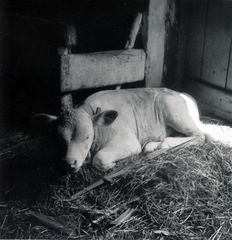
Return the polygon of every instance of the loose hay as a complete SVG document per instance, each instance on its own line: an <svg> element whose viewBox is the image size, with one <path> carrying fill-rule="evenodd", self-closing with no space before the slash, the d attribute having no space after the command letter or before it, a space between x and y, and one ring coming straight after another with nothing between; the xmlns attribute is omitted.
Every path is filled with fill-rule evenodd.
<svg viewBox="0 0 232 240"><path fill-rule="evenodd" d="M103 177L105 173L99 171L93 168L88 167L75 174L64 174L55 163L59 162L56 146L50 145L49 139L42 137L32 137L24 133L17 133L0 141L2 147L1 156L1 169L0 238L35 239L140 239L232 239L232 148L226 143L230 143L230 137L223 143L204 144L204 146L181 149L174 153L163 154L159 157L138 165L111 183L107 183L88 192L71 201L62 201ZM70 231L66 232L58 229L51 229L40 221L34 219L32 214L41 214L52 217L55 222L62 224ZM231 134L231 128L226 126L226 133ZM125 164L124 161L117 165ZM134 159L126 159L130 162Z"/></svg>

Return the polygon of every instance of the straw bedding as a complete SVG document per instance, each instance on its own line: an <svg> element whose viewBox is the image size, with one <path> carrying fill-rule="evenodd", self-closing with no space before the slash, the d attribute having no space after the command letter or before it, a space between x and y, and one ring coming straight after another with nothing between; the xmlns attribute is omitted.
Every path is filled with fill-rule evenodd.
<svg viewBox="0 0 232 240"><path fill-rule="evenodd" d="M123 239L232 239L232 145L232 128L227 123L209 118L204 118L206 128L211 129L218 136L220 141L215 143L206 143L202 146L183 148L173 152L164 153L151 160L137 164L136 161L142 156L135 156L118 163L117 167L122 166L134 161L135 166L121 176L81 195L72 201L67 201L72 195L100 179L107 174L91 167L82 168L79 173L64 173L59 164L59 157L56 146L50 138L43 136L33 136L24 132L4 133L0 142L1 146L0 159L1 172L0 233L1 239Z"/></svg>

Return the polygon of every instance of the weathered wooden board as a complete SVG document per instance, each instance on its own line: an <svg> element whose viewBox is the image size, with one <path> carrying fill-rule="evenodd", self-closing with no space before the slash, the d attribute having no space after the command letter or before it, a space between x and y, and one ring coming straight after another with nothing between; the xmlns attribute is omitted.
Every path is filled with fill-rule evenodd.
<svg viewBox="0 0 232 240"><path fill-rule="evenodd" d="M218 117L223 118L231 122L232 122L232 94L226 93L222 91L210 86L200 82L197 82L189 79L185 82L188 83L185 85L183 90L193 96L196 100L200 109L203 114L212 114Z"/></svg>
<svg viewBox="0 0 232 240"><path fill-rule="evenodd" d="M228 90L232 90L232 58L231 60L232 54L232 47L231 45L230 54L230 61L229 66L227 79L226 84L226 89ZM231 43L232 45L232 42Z"/></svg>
<svg viewBox="0 0 232 240"><path fill-rule="evenodd" d="M174 66L176 66L176 75L171 77L175 80L173 82L174 84L172 86L173 90L181 91L182 87L183 87L184 75L185 54L186 52L186 22L188 18L189 1L183 0L181 0L179 5L177 9L179 9L179 14L178 27L176 28L175 23L171 28L175 29L175 27L177 32L178 30L178 43L176 53L176 62ZM167 44L167 39L166 42Z"/></svg>
<svg viewBox="0 0 232 240"><path fill-rule="evenodd" d="M160 87L161 85L163 74L164 59L165 43L165 24L167 8L167 0L149 0L149 6L147 24L147 40L146 51L147 55L146 64L146 74L145 79L147 87Z"/></svg>
<svg viewBox="0 0 232 240"><path fill-rule="evenodd" d="M145 69L145 54L143 50L139 49L130 49L126 50L110 51L101 52L78 54L61 55L61 92L68 92L84 88L99 87L138 81L144 79Z"/></svg>
<svg viewBox="0 0 232 240"><path fill-rule="evenodd" d="M206 32L205 41L204 54L203 58L202 77L201 79L206 82L213 84L213 85L225 88L227 73L231 40L232 24L232 1L209 1Z"/></svg>
<svg viewBox="0 0 232 240"><path fill-rule="evenodd" d="M206 20L207 6L207 1L197 0L194 1L190 0L189 3L189 8L187 30L186 52L185 63L185 76L197 79L201 79L201 72L203 56L204 43L205 29Z"/></svg>

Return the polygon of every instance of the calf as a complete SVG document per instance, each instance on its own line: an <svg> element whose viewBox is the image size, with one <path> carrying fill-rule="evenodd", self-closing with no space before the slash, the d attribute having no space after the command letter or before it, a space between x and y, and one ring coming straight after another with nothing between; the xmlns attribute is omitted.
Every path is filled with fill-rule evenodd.
<svg viewBox="0 0 232 240"><path fill-rule="evenodd" d="M49 127L54 127L57 133L64 151L63 159L72 171L77 171L85 161L92 161L92 165L102 169L108 169L113 167L116 161L135 154L139 154L143 149L143 152L153 151L158 148L169 148L189 140L196 139L190 144L199 144L205 142L205 136L200 127L198 108L194 99L187 95L164 88L143 88L139 89L113 90L102 91L94 94L87 98L84 103L64 112L59 117L43 114L38 114L33 117L34 122L38 125L45 125ZM174 131L182 134L182 137L173 137Z"/></svg>

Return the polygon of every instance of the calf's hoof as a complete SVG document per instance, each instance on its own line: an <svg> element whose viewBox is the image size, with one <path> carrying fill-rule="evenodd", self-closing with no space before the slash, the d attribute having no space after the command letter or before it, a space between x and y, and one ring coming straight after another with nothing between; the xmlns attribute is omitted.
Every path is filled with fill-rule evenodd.
<svg viewBox="0 0 232 240"><path fill-rule="evenodd" d="M155 151L158 147L159 148L161 143L159 142L148 142L143 148L142 153L145 154L149 152Z"/></svg>
<svg viewBox="0 0 232 240"><path fill-rule="evenodd" d="M108 160L110 159L106 160L103 160L98 158L94 158L92 164L92 165L100 170L108 170L114 167L115 167L116 163L115 165L115 162L112 162Z"/></svg>

